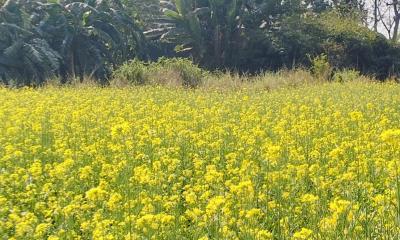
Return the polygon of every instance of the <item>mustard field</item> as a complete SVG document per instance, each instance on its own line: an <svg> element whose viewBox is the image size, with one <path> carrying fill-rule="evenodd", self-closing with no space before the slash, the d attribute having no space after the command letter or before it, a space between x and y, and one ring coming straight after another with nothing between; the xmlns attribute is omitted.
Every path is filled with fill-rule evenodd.
<svg viewBox="0 0 400 240"><path fill-rule="evenodd" d="M400 239L400 85L369 83L341 83L266 92L249 90L218 92L150 87L120 89L89 87L80 88L0 89L0 239L258 239Z"/></svg>

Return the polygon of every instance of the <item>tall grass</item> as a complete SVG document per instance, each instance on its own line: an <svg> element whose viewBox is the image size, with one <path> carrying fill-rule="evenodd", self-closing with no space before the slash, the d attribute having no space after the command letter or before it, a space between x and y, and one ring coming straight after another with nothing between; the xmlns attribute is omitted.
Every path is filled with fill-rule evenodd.
<svg viewBox="0 0 400 240"><path fill-rule="evenodd" d="M242 88L257 90L270 90L284 88L292 88L307 85L322 84L328 82L374 81L373 77L362 76L357 71L351 70L343 70L335 72L330 68L328 63L324 63L323 60L315 60L315 65L312 69L299 68L290 70L285 69L275 72L269 72L267 71L256 74L242 74L228 70L224 71L207 71L200 68L187 59L162 59L154 63L147 63L136 60L127 63L114 72L111 82L111 86L121 87L137 85L146 85L176 87L184 87L214 90L237 90Z"/></svg>

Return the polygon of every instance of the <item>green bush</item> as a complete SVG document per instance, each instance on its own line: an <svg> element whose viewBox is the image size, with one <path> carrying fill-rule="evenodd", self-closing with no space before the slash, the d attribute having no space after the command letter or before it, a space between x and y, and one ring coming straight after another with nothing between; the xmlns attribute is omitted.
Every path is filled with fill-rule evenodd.
<svg viewBox="0 0 400 240"><path fill-rule="evenodd" d="M143 85L148 84L173 86L196 87L201 84L205 72L191 61L192 60L181 58L161 58L156 62L150 63L146 63L139 60L134 60L126 63L116 70L113 75L112 83L115 85Z"/></svg>
<svg viewBox="0 0 400 240"><path fill-rule="evenodd" d="M334 74L333 81L338 82L350 82L354 81L358 79L360 79L361 75L359 71L351 69L347 69L345 70L339 71Z"/></svg>
<svg viewBox="0 0 400 240"><path fill-rule="evenodd" d="M147 83L148 81L149 66L145 63L139 60L135 59L124 64L116 70L114 71L113 76L113 80L114 82L118 82L119 84L123 84L142 85Z"/></svg>
<svg viewBox="0 0 400 240"><path fill-rule="evenodd" d="M311 65L311 70L314 76L319 79L325 80L329 80L330 77L332 73L332 67L331 67L326 54L322 54L318 56L312 59L311 58L312 67Z"/></svg>
<svg viewBox="0 0 400 240"><path fill-rule="evenodd" d="M180 79L176 79L180 84L186 87L196 87L202 82L203 76L203 70L198 66L194 64L191 60L183 58L163 58L165 57L159 59L156 63L153 63L151 67L153 71L158 73L158 77L167 76L171 75Z"/></svg>

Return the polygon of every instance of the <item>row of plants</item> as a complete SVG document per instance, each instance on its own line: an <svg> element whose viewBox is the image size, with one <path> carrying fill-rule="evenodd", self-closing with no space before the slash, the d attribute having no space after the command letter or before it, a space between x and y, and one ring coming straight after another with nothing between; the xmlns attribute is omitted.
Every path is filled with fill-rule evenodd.
<svg viewBox="0 0 400 240"><path fill-rule="evenodd" d="M354 69L337 69L330 64L326 55L320 55L310 60L311 64L310 70L303 68L299 68L291 70L282 70L275 72L260 72L256 74L233 72L228 70L222 71L208 71L202 68L191 60L186 58L161 58L156 61L143 61L136 59L129 61L114 71L111 80L111 85L120 87L127 86L150 85L156 85L177 87L196 88L200 87L211 88L217 87L219 88L228 89L235 85L235 87L244 86L251 84L263 83L267 89L283 86L300 85L309 82L313 83L330 81L335 82L351 82L361 80L370 80L374 79L362 77L360 72ZM262 88L264 86L256 86L255 88ZM275 79L282 82L277 84Z"/></svg>

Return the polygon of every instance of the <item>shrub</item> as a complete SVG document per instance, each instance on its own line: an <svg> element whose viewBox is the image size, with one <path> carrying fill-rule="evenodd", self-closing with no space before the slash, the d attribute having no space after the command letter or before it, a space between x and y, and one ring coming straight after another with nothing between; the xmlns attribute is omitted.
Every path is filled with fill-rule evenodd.
<svg viewBox="0 0 400 240"><path fill-rule="evenodd" d="M316 78L325 80L329 80L330 77L332 73L332 67L331 67L326 54L322 54L318 56L311 60L312 66L311 65L311 70L313 74Z"/></svg>
<svg viewBox="0 0 400 240"><path fill-rule="evenodd" d="M161 58L156 62L148 63L138 60L133 60L124 64L114 72L112 83L114 85L141 85L148 84L159 85L174 86L197 87L202 82L203 76L206 72L193 63L191 60L182 58Z"/></svg>
<svg viewBox="0 0 400 240"><path fill-rule="evenodd" d="M338 82L350 82L354 81L358 79L360 79L361 75L359 71L351 69L347 69L345 70L339 71L335 73L333 77L333 81Z"/></svg>
<svg viewBox="0 0 400 240"><path fill-rule="evenodd" d="M145 62L135 59L124 64L116 70L114 71L113 76L113 84L118 83L118 85L124 84L141 85L146 84L148 81L149 67Z"/></svg>
<svg viewBox="0 0 400 240"><path fill-rule="evenodd" d="M166 58L162 57L157 62L152 64L151 69L154 73L158 73L157 75L159 83L162 78L168 77L177 78L174 80L183 86L188 87L196 87L202 82L203 76L203 70L198 66L188 59L182 58Z"/></svg>

